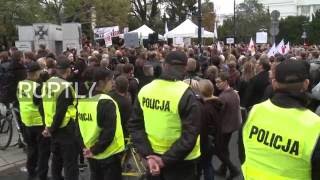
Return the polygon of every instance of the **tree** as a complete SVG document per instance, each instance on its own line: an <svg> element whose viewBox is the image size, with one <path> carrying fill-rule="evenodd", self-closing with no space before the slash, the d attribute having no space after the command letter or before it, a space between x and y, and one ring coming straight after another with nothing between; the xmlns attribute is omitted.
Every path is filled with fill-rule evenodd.
<svg viewBox="0 0 320 180"><path fill-rule="evenodd" d="M264 8L263 4L260 3L256 0L248 0L241 3L236 7L236 24L235 22L236 28L235 33L236 33L236 37L239 42L248 42L250 39L250 37L255 37L256 32L257 32L262 28L267 28L267 30L270 26L270 15L268 11ZM219 28L218 33L219 31L219 37L221 38L232 35L234 34L234 21L233 17L224 21L223 26Z"/></svg>
<svg viewBox="0 0 320 180"><path fill-rule="evenodd" d="M320 26L320 10L319 10L313 15L312 22L310 24L310 28L308 29L310 29L308 37L309 37L308 39L311 43L316 44L320 44L320 30L319 32Z"/></svg>
<svg viewBox="0 0 320 180"><path fill-rule="evenodd" d="M66 1L60 0L39 0L39 2L47 11L48 16L50 14L52 18L55 22L55 23L60 24L63 22L63 11L64 3L66 3Z"/></svg>
<svg viewBox="0 0 320 180"><path fill-rule="evenodd" d="M280 31L276 39L278 42L282 40L283 39L287 41L289 41L293 44L301 44L303 43L303 39L301 37L304 27L308 21L309 18L304 16L290 16L288 17L280 20L279 29Z"/></svg>
<svg viewBox="0 0 320 180"><path fill-rule="evenodd" d="M157 17L160 17L160 10L159 6L162 2L162 0L131 0L131 2L132 6L131 11L133 14L137 19L140 23L138 24L141 25L145 24L151 27L153 27Z"/></svg>
<svg viewBox="0 0 320 180"><path fill-rule="evenodd" d="M93 0L96 11L97 22L97 26L111 26L120 25L118 26L123 27L127 26L128 22L128 17L130 10L130 1L128 0Z"/></svg>
<svg viewBox="0 0 320 180"><path fill-rule="evenodd" d="M13 41L17 39L16 32L16 25L30 25L31 23L35 23L43 21L45 21L45 11L40 5L37 0L0 0L0 5L1 3L0 10L0 42L4 44L8 47L8 46L12 45Z"/></svg>
<svg viewBox="0 0 320 180"><path fill-rule="evenodd" d="M202 26L207 30L211 32L215 31L214 30L214 26L215 20L216 15L214 9L214 4L208 0L206 0L206 2L202 4Z"/></svg>
<svg viewBox="0 0 320 180"><path fill-rule="evenodd" d="M195 15L196 17L197 13L197 9L195 6L197 2L197 0L166 0L166 13L169 17L168 21L168 25L169 29L171 29L177 26L182 23L186 19L188 15L190 16Z"/></svg>

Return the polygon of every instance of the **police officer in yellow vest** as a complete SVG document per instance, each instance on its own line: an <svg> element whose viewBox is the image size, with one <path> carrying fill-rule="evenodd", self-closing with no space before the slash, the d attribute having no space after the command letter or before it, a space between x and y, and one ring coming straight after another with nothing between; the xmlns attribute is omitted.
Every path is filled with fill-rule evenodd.
<svg viewBox="0 0 320 180"><path fill-rule="evenodd" d="M42 116L43 115L41 95L41 86L38 82L41 71L41 66L36 62L32 62L27 65L27 79L19 82L18 84L17 97L18 97L20 113L23 125L25 126L25 141L27 144L27 161L26 166L28 173L28 180L36 179L37 176L41 180L46 180L48 171L48 162L50 155L50 139L42 136L42 132L45 126Z"/></svg>
<svg viewBox="0 0 320 180"><path fill-rule="evenodd" d="M320 131L320 117L315 114L306 108L307 100L305 92L307 91L309 83L308 77L309 71L309 67L307 63L303 61L288 60L279 64L276 68L272 83L275 94L272 98L253 107L243 129L243 140L245 152L245 160L242 167L244 178L250 180L287 180L292 179L301 180L320 179L320 143L319 139Z"/></svg>
<svg viewBox="0 0 320 180"><path fill-rule="evenodd" d="M164 62L162 74L159 79L153 81L142 88L138 94L138 98L135 103L133 115L129 123L129 131L132 137L132 141L142 156L147 159L149 169L151 174L162 180L194 180L199 179L197 172L197 160L200 155L199 133L200 123L200 109L195 95L186 83L181 81L184 77L187 58L183 52L173 51L168 54Z"/></svg>
<svg viewBox="0 0 320 180"><path fill-rule="evenodd" d="M96 84L93 92L89 92L87 98L79 99L78 110L78 118L79 126L84 146L84 156L88 159L90 167L91 180L121 180L121 163L119 155L124 149L124 138L121 123L121 119L117 103L107 94L112 88L113 75L111 71L101 67L94 69L93 79Z"/></svg>
<svg viewBox="0 0 320 180"><path fill-rule="evenodd" d="M78 146L75 135L75 124L74 120L76 115L75 102L75 94L71 83L66 80L70 75L71 71L69 61L65 58L61 56L56 65L57 76L52 77L44 83L42 90L43 96L43 105L46 128L43 133L44 136L52 136L52 144L51 148L52 154L52 176L53 180L62 180L62 167L64 170L64 180L78 180L78 175L79 177L77 158L78 160Z"/></svg>

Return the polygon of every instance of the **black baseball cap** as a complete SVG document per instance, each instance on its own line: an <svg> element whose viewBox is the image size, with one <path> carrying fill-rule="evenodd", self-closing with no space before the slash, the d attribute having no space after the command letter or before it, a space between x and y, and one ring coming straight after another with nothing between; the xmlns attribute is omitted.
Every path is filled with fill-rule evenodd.
<svg viewBox="0 0 320 180"><path fill-rule="evenodd" d="M166 56L165 61L165 63L173 65L186 65L187 63L188 58L187 57L185 53L184 52L176 51L172 51Z"/></svg>
<svg viewBox="0 0 320 180"><path fill-rule="evenodd" d="M309 78L309 71L310 67L308 63L304 61L300 60L299 61L295 60L285 60L278 65L276 66L275 73L275 78L277 82L281 83L285 83L285 84L302 82L305 80Z"/></svg>
<svg viewBox="0 0 320 180"><path fill-rule="evenodd" d="M30 62L29 64L28 62L26 69L27 67L27 72L34 72L40 70L41 70L41 66L36 62Z"/></svg>
<svg viewBox="0 0 320 180"><path fill-rule="evenodd" d="M71 67L70 63L68 59L62 58L64 59L61 59L57 60L56 69L66 69Z"/></svg>

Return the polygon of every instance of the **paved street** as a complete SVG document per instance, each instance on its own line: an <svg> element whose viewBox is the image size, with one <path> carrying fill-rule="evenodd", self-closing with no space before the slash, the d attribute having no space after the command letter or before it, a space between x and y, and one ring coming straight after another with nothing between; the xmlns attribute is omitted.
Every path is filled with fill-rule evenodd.
<svg viewBox="0 0 320 180"><path fill-rule="evenodd" d="M26 173L24 170L26 156L22 149L20 149L16 146L13 146L4 151L0 151L0 179L3 180L26 180ZM237 139L237 134L234 134L231 140L230 147L232 161L236 163L236 164L240 169L240 163L238 159L237 152L237 147L238 147L236 143ZM89 180L89 172L87 168L85 171L80 173L80 180ZM214 156L213 164L215 168L219 167L220 163L220 161L215 157ZM215 180L221 180L226 179L221 177L216 176ZM13 142L17 142L17 137L15 134L13 141ZM237 180L242 180L241 176L234 179ZM125 178L122 180L131 180L133 178Z"/></svg>

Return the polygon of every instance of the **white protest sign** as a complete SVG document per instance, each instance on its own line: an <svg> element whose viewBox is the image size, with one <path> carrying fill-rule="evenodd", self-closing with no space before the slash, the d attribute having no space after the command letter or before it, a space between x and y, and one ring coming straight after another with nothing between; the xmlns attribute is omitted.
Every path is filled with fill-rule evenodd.
<svg viewBox="0 0 320 180"><path fill-rule="evenodd" d="M174 45L179 46L184 46L184 41L183 37L178 37L174 38L174 43L173 41Z"/></svg>
<svg viewBox="0 0 320 180"><path fill-rule="evenodd" d="M268 33L266 32L257 32L256 35L256 43L261 44L267 43L268 39Z"/></svg>
<svg viewBox="0 0 320 180"><path fill-rule="evenodd" d="M32 42L28 41L17 41L16 40L15 45L19 51L26 52L32 52Z"/></svg>
<svg viewBox="0 0 320 180"><path fill-rule="evenodd" d="M96 28L94 30L94 38L95 40L106 39L106 38L109 39L109 35L112 39L112 37L116 37L119 36L120 32L119 31L119 26L112 26L114 27L110 27Z"/></svg>
<svg viewBox="0 0 320 180"><path fill-rule="evenodd" d="M192 44L191 38L184 38L183 42L184 40L184 45L187 46L191 46Z"/></svg>
<svg viewBox="0 0 320 180"><path fill-rule="evenodd" d="M235 41L234 38L226 38L226 43L229 44L234 44Z"/></svg>

